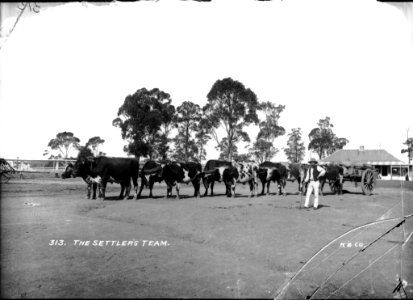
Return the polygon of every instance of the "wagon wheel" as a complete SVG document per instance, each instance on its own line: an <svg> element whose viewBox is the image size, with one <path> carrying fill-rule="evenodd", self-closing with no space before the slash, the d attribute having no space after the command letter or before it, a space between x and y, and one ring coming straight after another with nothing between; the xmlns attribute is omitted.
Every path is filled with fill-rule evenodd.
<svg viewBox="0 0 413 300"><path fill-rule="evenodd" d="M11 176L9 176L9 175L5 173L1 173L0 176L0 182L2 183L6 183L10 180Z"/></svg>
<svg viewBox="0 0 413 300"><path fill-rule="evenodd" d="M371 195L375 184L375 177L373 171L370 169L366 169L362 174L361 185L363 193L363 194L367 195Z"/></svg>

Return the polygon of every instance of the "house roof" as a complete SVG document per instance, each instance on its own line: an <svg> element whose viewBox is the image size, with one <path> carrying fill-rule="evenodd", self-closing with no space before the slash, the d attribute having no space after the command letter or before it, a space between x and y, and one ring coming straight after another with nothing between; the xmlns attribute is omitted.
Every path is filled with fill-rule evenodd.
<svg viewBox="0 0 413 300"><path fill-rule="evenodd" d="M375 165L404 165L405 163L401 161L386 151L381 149L379 150L339 150L335 152L331 155L320 160L321 162L338 163L361 163Z"/></svg>

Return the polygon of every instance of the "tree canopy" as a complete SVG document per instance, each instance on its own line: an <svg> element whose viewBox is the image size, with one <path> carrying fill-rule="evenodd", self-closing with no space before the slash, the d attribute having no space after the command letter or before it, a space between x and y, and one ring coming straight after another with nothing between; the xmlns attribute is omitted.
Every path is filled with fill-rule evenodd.
<svg viewBox="0 0 413 300"><path fill-rule="evenodd" d="M298 163L302 161L304 157L305 153L305 148L304 143L302 140L302 133L301 128L293 128L289 134L288 133L289 138L287 142L288 147L284 149L284 151L286 155L288 160L293 163Z"/></svg>
<svg viewBox="0 0 413 300"><path fill-rule="evenodd" d="M278 153L279 149L274 147L274 141L276 138L285 134L285 129L281 126L279 126L278 121L282 112L286 107L283 105L278 105L278 106L271 102L267 101L259 104L259 109L264 112L265 116L265 120L260 122L259 125L260 130L257 136L256 142L254 143L252 148L250 149L250 153L260 162L270 160Z"/></svg>
<svg viewBox="0 0 413 300"><path fill-rule="evenodd" d="M105 142L105 140L100 138L99 136L95 136L95 137L90 138L86 144L85 147L90 147L93 152L93 155L96 156L97 156L99 152L98 151L99 146Z"/></svg>
<svg viewBox="0 0 413 300"><path fill-rule="evenodd" d="M198 148L194 135L199 129L199 123L202 117L202 112L200 106L188 101L184 101L177 109L176 114L174 119L175 123L175 126L178 130L178 132L174 139L175 145L174 159L186 161L197 161Z"/></svg>
<svg viewBox="0 0 413 300"><path fill-rule="evenodd" d="M309 136L310 142L307 148L314 150L318 154L320 159L334 152L343 148L349 141L345 138L338 138L333 132L332 128L334 127L332 123L330 123L330 118L326 117L325 119L320 119L318 123L317 122L318 127L311 130Z"/></svg>
<svg viewBox="0 0 413 300"><path fill-rule="evenodd" d="M197 153L196 157L198 162L201 162L206 159L206 153L205 146L212 137L209 133L210 132L210 128L208 120L203 116L202 116L198 124L197 131L195 135L195 142Z"/></svg>
<svg viewBox="0 0 413 300"><path fill-rule="evenodd" d="M68 132L64 131L64 132L57 133L56 138L54 138L49 141L48 146L49 147L53 150L57 151L58 152L57 156L52 154L51 158L63 158L67 159L70 152L70 150L75 149L73 150L78 150L80 141L80 139L75 136L72 132ZM47 149L43 155L48 155L49 151Z"/></svg>
<svg viewBox="0 0 413 300"><path fill-rule="evenodd" d="M85 145L86 146L81 146L79 147L79 151L77 157L78 160L86 160L90 157L94 157L95 156L91 149Z"/></svg>
<svg viewBox="0 0 413 300"><path fill-rule="evenodd" d="M257 139L249 150L250 155L255 158L255 160L259 163L270 160L273 157L277 154L278 150L274 147L272 142L267 142L266 140L262 139Z"/></svg>
<svg viewBox="0 0 413 300"><path fill-rule="evenodd" d="M284 104L276 106L274 103L268 101L260 104L259 107L265 114L265 120L260 122L259 125L260 130L258 134L257 139L263 139L268 142L273 142L276 138L285 134L285 129L281 126L279 126L278 121L282 112L285 108Z"/></svg>
<svg viewBox="0 0 413 300"><path fill-rule="evenodd" d="M230 160L234 159L239 156L238 152L238 148L236 144L234 143L230 144L227 137L224 137L221 141L217 148L220 150L219 160Z"/></svg>
<svg viewBox="0 0 413 300"><path fill-rule="evenodd" d="M145 88L141 88L132 95L127 96L123 104L118 111L118 117L113 120L112 124L121 129L122 138L126 140L129 144L124 147L124 151L137 157L144 156L149 156L150 160L155 158L155 156L166 155L168 148L168 136L170 129L173 116L175 112L175 108L171 103L170 95L156 88L149 90Z"/></svg>
<svg viewBox="0 0 413 300"><path fill-rule="evenodd" d="M408 164L410 164L410 162L413 157L413 138L407 138L405 142L403 144L407 146L406 148L401 150L401 153L407 153L408 157Z"/></svg>
<svg viewBox="0 0 413 300"><path fill-rule="evenodd" d="M258 102L257 97L253 91L245 87L242 83L231 78L225 78L215 82L207 96L208 102L203 108L204 113L210 124L210 132L217 143L218 147L221 151L222 156L226 159L231 160L236 149L236 144L241 141L250 142L249 135L242 129L250 124L258 124L259 120L257 114ZM226 135L223 139L219 139L216 130L219 128L224 128Z"/></svg>

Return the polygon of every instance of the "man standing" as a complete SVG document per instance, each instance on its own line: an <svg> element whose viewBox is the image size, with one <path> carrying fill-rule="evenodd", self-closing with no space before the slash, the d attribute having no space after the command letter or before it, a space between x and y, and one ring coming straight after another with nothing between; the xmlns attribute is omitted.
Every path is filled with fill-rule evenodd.
<svg viewBox="0 0 413 300"><path fill-rule="evenodd" d="M309 163L310 163L310 167L309 167L307 172L306 173L304 182L306 183L308 182L307 192L304 206L305 208L309 208L310 197L312 193L313 189L314 191L314 209L315 211L318 207L319 187L320 181L319 183L319 178L325 175L325 169L317 165L318 161L314 158L310 158Z"/></svg>

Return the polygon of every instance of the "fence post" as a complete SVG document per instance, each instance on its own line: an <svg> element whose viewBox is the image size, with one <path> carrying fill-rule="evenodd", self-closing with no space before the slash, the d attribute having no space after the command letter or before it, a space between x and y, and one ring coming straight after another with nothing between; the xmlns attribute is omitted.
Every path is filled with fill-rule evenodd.
<svg viewBox="0 0 413 300"><path fill-rule="evenodd" d="M55 173L55 177L58 178L59 177L58 172L59 164L59 160L56 161Z"/></svg>

